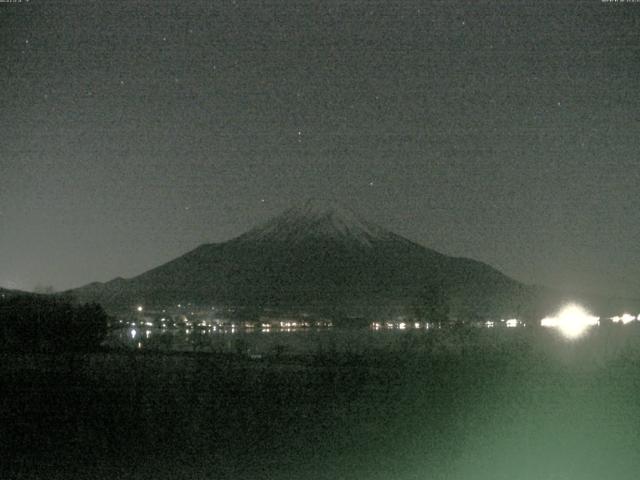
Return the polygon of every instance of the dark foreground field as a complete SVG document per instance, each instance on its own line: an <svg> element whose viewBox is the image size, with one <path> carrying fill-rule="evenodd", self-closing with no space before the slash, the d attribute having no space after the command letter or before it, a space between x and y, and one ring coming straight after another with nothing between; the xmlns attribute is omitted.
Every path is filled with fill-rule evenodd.
<svg viewBox="0 0 640 480"><path fill-rule="evenodd" d="M229 355L107 352L71 357L62 356L2 354L0 373L0 478L5 479L289 479L568 479L636 479L640 468L640 336L635 329L602 329L579 341L569 343L549 333L524 331L406 334L384 351L359 350L316 354L305 357L253 360Z"/></svg>

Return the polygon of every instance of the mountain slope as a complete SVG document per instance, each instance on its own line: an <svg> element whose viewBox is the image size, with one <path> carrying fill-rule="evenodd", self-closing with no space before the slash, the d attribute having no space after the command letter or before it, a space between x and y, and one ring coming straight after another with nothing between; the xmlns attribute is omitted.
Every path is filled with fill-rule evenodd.
<svg viewBox="0 0 640 480"><path fill-rule="evenodd" d="M489 266L469 259L449 257L414 243L365 220L350 210L340 206L309 201L301 207L293 208L240 236L224 243L203 245L174 260L128 280L119 278L105 283L93 283L72 292L82 301L98 301L111 310L126 309L138 303L160 306L186 302L202 304L228 304L262 306L312 306L333 305L374 308L387 305L414 305L423 302L425 289L436 288L444 292L454 315L477 316L514 315L531 303L532 290L509 278Z"/></svg>
<svg viewBox="0 0 640 480"><path fill-rule="evenodd" d="M0 299L11 298L11 297L20 296L35 296L36 294L29 292L18 290L14 290L2 288L0 288Z"/></svg>

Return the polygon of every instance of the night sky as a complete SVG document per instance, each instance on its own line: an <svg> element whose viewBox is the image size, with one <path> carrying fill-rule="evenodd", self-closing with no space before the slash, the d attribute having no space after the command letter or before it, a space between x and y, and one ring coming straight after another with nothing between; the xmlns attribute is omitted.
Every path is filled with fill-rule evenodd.
<svg viewBox="0 0 640 480"><path fill-rule="evenodd" d="M311 1L137 2L24 0L0 5L0 286L25 289L51 285L58 290L119 276L130 277L169 260L203 243L226 241L285 209L313 196L338 200L376 223L443 253L482 260L519 280L576 290L640 296L640 3L518 1L514 2Z"/></svg>

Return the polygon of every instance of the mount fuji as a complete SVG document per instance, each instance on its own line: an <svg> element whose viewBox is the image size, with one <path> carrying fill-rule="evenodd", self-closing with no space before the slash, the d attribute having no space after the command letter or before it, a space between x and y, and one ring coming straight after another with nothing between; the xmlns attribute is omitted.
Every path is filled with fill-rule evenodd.
<svg viewBox="0 0 640 480"><path fill-rule="evenodd" d="M351 210L335 203L308 201L301 206L292 208L236 238L222 243L204 244L178 258L130 279L118 278L105 283L93 283L70 292L81 301L97 301L110 311L126 310L137 304L163 306L189 302L202 305L226 304L257 307L316 308L335 306L346 309L368 311L385 307L406 307L424 302L424 292L436 290L444 296L451 314L457 316L491 317L523 314L536 295L535 289L521 284L487 265L470 259L449 257L408 240L362 218Z"/></svg>

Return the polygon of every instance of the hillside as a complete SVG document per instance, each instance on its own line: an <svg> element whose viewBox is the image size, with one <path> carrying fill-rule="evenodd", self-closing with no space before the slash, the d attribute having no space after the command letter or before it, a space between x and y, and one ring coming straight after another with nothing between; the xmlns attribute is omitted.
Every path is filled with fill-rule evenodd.
<svg viewBox="0 0 640 480"><path fill-rule="evenodd" d="M382 308L403 308L408 311L432 302L435 295L448 305L451 317L472 318L540 315L548 305L556 303L557 295L519 283L487 265L470 259L450 257L419 245L363 219L352 211L339 205L309 201L300 207L293 208L236 238L223 243L202 245L180 257L130 279L118 278L106 283L93 283L72 292L80 301L98 301L111 311L126 310L138 304L160 307L188 302L205 305L227 304L253 306L323 308L337 307L342 309L369 312Z"/></svg>

